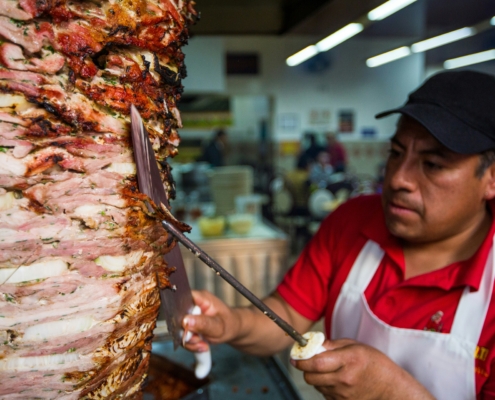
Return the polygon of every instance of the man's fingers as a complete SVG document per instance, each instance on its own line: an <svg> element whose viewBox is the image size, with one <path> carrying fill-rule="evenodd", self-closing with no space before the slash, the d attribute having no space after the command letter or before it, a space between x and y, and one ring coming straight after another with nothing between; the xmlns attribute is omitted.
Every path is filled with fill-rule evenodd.
<svg viewBox="0 0 495 400"><path fill-rule="evenodd" d="M309 372L323 373L334 372L338 370L348 362L348 358L353 356L353 350L357 349L356 341L349 339L338 339L340 340L329 341L325 341L322 346L328 350L307 360L297 361L295 365L298 369Z"/></svg>
<svg viewBox="0 0 495 400"><path fill-rule="evenodd" d="M184 344L184 348L190 351L195 352L203 352L208 351L209 347L208 343L203 340L194 341L192 340Z"/></svg>
<svg viewBox="0 0 495 400"><path fill-rule="evenodd" d="M322 388L326 388L328 393L331 393L334 387L340 383L340 379L338 371L336 372L324 373L304 372L304 379L309 385ZM325 394L326 392L322 391L323 390L317 389L321 392Z"/></svg>
<svg viewBox="0 0 495 400"><path fill-rule="evenodd" d="M334 386L315 386L315 389L324 395L325 400L335 400L342 399L342 397L337 395L335 392L335 390Z"/></svg>
<svg viewBox="0 0 495 400"><path fill-rule="evenodd" d="M309 359L305 360L299 360L295 361L294 365L296 368L306 372L319 373L329 373L337 371L344 365L344 361L342 352L341 348L337 348L333 350L329 350L322 353L316 355ZM325 343L324 346L326 348Z"/></svg>
<svg viewBox="0 0 495 400"><path fill-rule="evenodd" d="M220 319L215 317L211 317L204 315L187 315L184 319L184 328L190 331L201 335L208 340L219 338L223 335L224 331L224 326Z"/></svg>

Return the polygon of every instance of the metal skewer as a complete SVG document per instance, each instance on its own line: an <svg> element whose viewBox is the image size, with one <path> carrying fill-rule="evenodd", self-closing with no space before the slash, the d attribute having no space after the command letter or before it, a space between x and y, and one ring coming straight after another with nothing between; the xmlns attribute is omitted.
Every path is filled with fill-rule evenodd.
<svg viewBox="0 0 495 400"><path fill-rule="evenodd" d="M281 318L228 272L215 261L174 226L167 221L162 221L163 227L177 239L182 244L197 257L216 272L219 276L229 283L234 289L240 293L272 320L282 329L298 343L303 347L307 345L308 341L290 325Z"/></svg>

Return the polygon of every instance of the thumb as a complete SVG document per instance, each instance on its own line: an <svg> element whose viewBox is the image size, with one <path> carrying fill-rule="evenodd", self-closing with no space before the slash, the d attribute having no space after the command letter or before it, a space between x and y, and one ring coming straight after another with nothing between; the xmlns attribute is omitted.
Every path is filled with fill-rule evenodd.
<svg viewBox="0 0 495 400"><path fill-rule="evenodd" d="M339 339L337 340L326 340L322 345L325 349L330 350L336 350L356 343L357 342L351 339Z"/></svg>

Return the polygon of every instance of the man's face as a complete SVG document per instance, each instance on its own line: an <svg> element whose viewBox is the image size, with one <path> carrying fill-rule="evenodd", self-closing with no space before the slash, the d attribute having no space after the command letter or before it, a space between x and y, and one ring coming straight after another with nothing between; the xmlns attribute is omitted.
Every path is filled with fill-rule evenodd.
<svg viewBox="0 0 495 400"><path fill-rule="evenodd" d="M412 243L421 243L447 239L473 226L485 212L485 194L488 178L487 172L481 179L475 176L480 162L480 155L460 155L449 150L438 141L420 124L411 118L404 116L399 121L397 130L391 142L391 150L386 167L382 199L386 224L389 230L393 235Z"/></svg>

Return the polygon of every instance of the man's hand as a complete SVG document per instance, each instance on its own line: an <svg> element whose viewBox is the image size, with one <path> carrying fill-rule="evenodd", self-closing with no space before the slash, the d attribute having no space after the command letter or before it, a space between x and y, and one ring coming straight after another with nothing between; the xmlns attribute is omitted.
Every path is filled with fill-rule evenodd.
<svg viewBox="0 0 495 400"><path fill-rule="evenodd" d="M227 342L236 336L238 326L236 313L229 307L219 299L212 294L206 291L192 291L194 302L201 310L202 315L188 315L184 318L183 325L185 332L189 331L193 333L191 340L184 344L185 348L191 351L198 352L202 352L208 350L208 343L222 343Z"/></svg>
<svg viewBox="0 0 495 400"><path fill-rule="evenodd" d="M326 399L338 400L343 399L358 399L362 400L381 399L433 399L426 389L410 375L391 360L384 354L371 347L349 339L343 339L334 341L326 341L323 346L328 350L307 360L299 361L290 360L295 367L305 372L304 377L307 383L313 386L324 395Z"/></svg>

